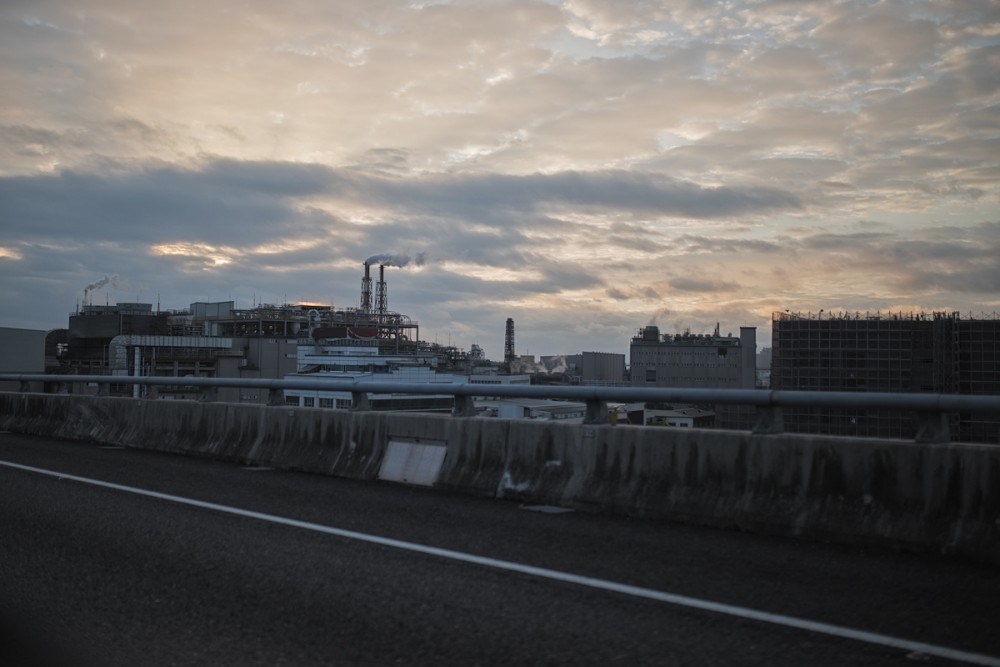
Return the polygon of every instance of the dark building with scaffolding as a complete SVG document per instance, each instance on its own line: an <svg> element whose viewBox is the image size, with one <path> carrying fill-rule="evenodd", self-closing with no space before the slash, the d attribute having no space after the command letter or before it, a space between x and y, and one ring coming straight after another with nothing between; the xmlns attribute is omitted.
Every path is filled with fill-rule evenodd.
<svg viewBox="0 0 1000 667"><path fill-rule="evenodd" d="M963 320L957 312L886 314L854 313L834 314L822 313L774 313L772 317L772 347L771 388L778 390L1000 394L1000 318L996 314ZM787 431L868 437L913 438L916 428L915 414L889 410L809 409L785 409L784 420ZM949 424L953 441L1000 443L1000 415L955 414Z"/></svg>

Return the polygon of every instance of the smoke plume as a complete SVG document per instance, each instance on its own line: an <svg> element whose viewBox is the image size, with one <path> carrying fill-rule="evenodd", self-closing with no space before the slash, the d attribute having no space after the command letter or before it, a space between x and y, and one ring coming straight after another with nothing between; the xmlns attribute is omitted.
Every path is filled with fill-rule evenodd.
<svg viewBox="0 0 1000 667"><path fill-rule="evenodd" d="M379 254L369 257L365 262L369 264L378 264L387 266L404 267L408 265L411 260L410 256L405 254L401 255L389 254ZM422 252L416 255L415 262L415 266L421 266L425 263L426 253Z"/></svg>
<svg viewBox="0 0 1000 667"><path fill-rule="evenodd" d="M113 288L118 286L118 274L114 274L110 276L105 275L105 277L84 287L83 290L85 296L91 291L102 288L110 284Z"/></svg>
<svg viewBox="0 0 1000 667"><path fill-rule="evenodd" d="M657 326L659 318L667 316L671 314L671 310L668 308L661 308L653 313L650 318L648 325L653 326Z"/></svg>

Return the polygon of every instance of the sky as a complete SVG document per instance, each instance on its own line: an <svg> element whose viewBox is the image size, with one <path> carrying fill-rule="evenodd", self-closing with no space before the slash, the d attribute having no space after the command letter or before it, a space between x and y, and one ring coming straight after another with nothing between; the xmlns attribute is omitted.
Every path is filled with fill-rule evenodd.
<svg viewBox="0 0 1000 667"><path fill-rule="evenodd" d="M514 319L517 354L627 353L631 336L650 323L664 332L729 333L754 325L760 347L769 346L772 311L858 313L957 311L972 316L1000 311L1000 2L982 0L792 1L510 0L462 1L164 0L4 0L0 13L0 327L62 329L80 303L146 302L177 311L196 301L236 301L237 306L307 302L357 308L365 259L385 254L398 258L386 271L388 306L418 322L421 339L466 349L477 343L491 359L503 359L505 320Z"/></svg>

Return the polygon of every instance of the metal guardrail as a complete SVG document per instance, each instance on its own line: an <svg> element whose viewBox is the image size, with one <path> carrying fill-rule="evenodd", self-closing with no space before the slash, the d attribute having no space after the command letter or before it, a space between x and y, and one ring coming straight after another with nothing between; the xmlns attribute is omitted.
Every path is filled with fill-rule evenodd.
<svg viewBox="0 0 1000 667"><path fill-rule="evenodd" d="M109 385L174 386L193 387L201 390L200 401L215 401L218 387L230 387L269 390L269 405L284 405L282 392L286 389L351 392L353 410L370 410L369 394L453 395L455 399L454 416L474 417L473 398L478 397L558 399L586 402L587 410L584 422L590 424L608 423L608 402L668 402L698 404L750 405L757 409L757 423L751 431L756 434L776 434L785 432L781 408L893 409L917 412L917 443L950 443L949 413L1000 414L1000 395L856 392L829 392L750 389L717 389L556 385L488 385L464 383L406 383L315 378L305 379L267 379L137 376L19 374L0 374L0 381L19 382L22 391L29 391L30 383L42 382L55 385L97 384L100 394L107 394Z"/></svg>

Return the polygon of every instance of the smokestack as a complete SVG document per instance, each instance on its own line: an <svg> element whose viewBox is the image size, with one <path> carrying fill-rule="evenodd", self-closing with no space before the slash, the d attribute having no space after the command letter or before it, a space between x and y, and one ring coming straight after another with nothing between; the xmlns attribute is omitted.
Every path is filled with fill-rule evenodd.
<svg viewBox="0 0 1000 667"><path fill-rule="evenodd" d="M370 265L368 261L364 261L364 275L362 283L361 302L361 310L366 313L371 311L372 307L372 283L370 273Z"/></svg>
<svg viewBox="0 0 1000 667"><path fill-rule="evenodd" d="M384 275L385 264L380 264L379 269L379 280L376 287L376 311L380 318L386 316L388 311L387 304L387 288Z"/></svg>
<svg viewBox="0 0 1000 667"><path fill-rule="evenodd" d="M506 321L505 344L504 349L504 361L509 370L511 365L515 359L514 332L514 322L512 318L508 318Z"/></svg>

